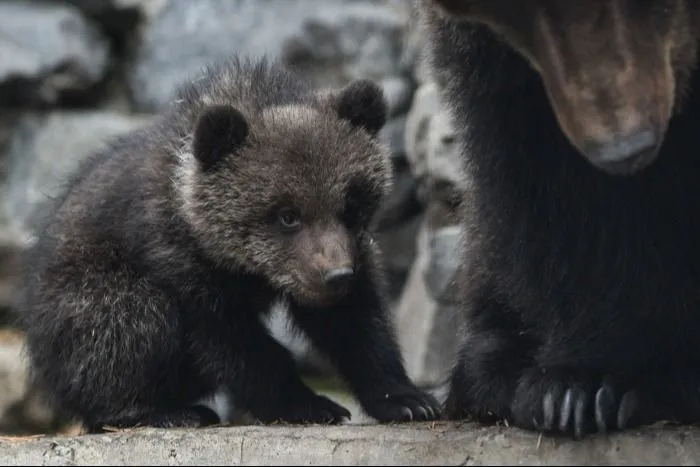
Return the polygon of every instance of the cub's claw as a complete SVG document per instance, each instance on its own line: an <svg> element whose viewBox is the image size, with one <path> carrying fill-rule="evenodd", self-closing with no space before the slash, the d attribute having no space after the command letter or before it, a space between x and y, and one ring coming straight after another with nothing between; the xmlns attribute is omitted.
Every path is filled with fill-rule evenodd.
<svg viewBox="0 0 700 467"><path fill-rule="evenodd" d="M441 416L439 403L430 395L421 391L416 388L403 388L399 390L386 392L382 397L376 397L370 400L366 400L364 404L366 412L371 416L380 422L389 422L396 421L400 422L423 421L435 420Z"/></svg>
<svg viewBox="0 0 700 467"><path fill-rule="evenodd" d="M307 400L297 402L287 407L269 411L269 413L260 414L256 417L263 423L270 423L279 422L291 424L336 424L340 423L345 419L350 420L351 414L347 409L324 396L317 395Z"/></svg>

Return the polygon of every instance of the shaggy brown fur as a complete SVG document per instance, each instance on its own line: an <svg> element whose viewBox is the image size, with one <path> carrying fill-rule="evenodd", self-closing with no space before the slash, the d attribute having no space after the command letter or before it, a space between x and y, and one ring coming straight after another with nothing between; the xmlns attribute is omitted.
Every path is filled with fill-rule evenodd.
<svg viewBox="0 0 700 467"><path fill-rule="evenodd" d="M700 333L700 247L700 159L697 152L700 116L700 75L696 70L700 25L700 2L677 0L501 0L475 1L421 0L432 65L462 138L467 172L475 190L465 207L464 271L456 286L463 302L467 334L452 376L446 411L450 418L474 417L483 421L506 419L518 427L577 436L592 432L621 429L661 420L700 421L699 337ZM629 136L650 127L657 140L645 149L635 147ZM586 147L586 140L597 141L608 157Z"/></svg>
<svg viewBox="0 0 700 467"><path fill-rule="evenodd" d="M697 28L700 12L694 0L592 0L571 2L560 0L527 0L516 2L508 0L431 0L438 12L486 26L530 64L540 76L561 130L575 147L593 164L608 172L627 173L642 169L657 157L673 112L683 101L691 70L695 67L697 51Z"/></svg>
<svg viewBox="0 0 700 467"><path fill-rule="evenodd" d="M63 196L55 200L27 261L28 269L20 306L26 319L28 349L33 377L51 396L52 401L96 430L102 425L201 426L221 419L202 403L216 393L263 422L336 422L350 415L346 409L309 389L299 378L291 354L270 336L260 320L278 299L287 304L294 323L335 363L368 414L382 421L436 418L438 404L407 379L389 320L380 254L369 230L368 223L390 186L389 158L376 137L386 118L386 105L379 87L361 79L332 92L314 90L276 63L235 59L208 69L200 79L181 88L172 107L148 127L122 137L87 162L70 181Z"/></svg>

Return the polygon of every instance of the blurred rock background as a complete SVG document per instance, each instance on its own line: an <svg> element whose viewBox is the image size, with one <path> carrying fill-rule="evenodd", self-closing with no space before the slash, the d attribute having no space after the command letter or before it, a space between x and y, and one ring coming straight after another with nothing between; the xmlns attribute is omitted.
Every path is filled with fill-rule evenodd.
<svg viewBox="0 0 700 467"><path fill-rule="evenodd" d="M392 304L397 331L410 375L422 386L435 387L442 383L451 360L456 337L453 310L447 287L457 267L459 232L455 216L458 199L470 189L461 178L456 138L437 94L437 86L421 59L421 36L410 0L6 0L0 1L0 317L0 434L29 434L68 430L62 419L42 404L40 395L26 385L21 330L14 326L12 299L17 280L18 252L32 241L31 217L38 202L54 193L64 174L110 137L137 127L164 106L178 82L194 76L204 65L234 52L275 56L320 86L339 86L355 78L371 78L382 84L390 104L390 121L381 134L391 149L396 188L375 220L390 275ZM284 313L275 313L270 325L275 335L293 350L305 375L333 376L327 364L303 342L287 335Z"/></svg>

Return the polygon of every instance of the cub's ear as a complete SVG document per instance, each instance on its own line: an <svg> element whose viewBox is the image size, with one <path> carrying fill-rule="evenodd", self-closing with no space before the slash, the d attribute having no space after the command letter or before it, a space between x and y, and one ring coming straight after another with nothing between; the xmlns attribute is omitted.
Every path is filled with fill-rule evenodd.
<svg viewBox="0 0 700 467"><path fill-rule="evenodd" d="M355 126L363 128L373 136L377 135L387 121L388 107L382 88L372 80L364 79L357 79L352 81L339 90L331 93L330 97L332 104L341 119L345 119Z"/></svg>
<svg viewBox="0 0 700 467"><path fill-rule="evenodd" d="M193 139L193 153L200 162L203 170L208 170L226 155L234 152L242 145L249 133L248 123L242 113L232 106L220 105L214 105L204 109L198 117L195 127Z"/></svg>

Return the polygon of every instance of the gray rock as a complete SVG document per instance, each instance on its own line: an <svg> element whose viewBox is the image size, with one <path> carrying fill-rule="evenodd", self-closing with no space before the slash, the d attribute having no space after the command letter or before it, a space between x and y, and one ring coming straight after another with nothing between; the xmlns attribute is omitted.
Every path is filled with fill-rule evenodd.
<svg viewBox="0 0 700 467"><path fill-rule="evenodd" d="M21 336L15 336L4 331L0 337L0 413L5 411L7 407L20 400L26 389L26 366L22 351L23 341Z"/></svg>
<svg viewBox="0 0 700 467"><path fill-rule="evenodd" d="M0 326L12 325L15 321L14 306L15 293L19 278L18 272L21 262L20 254L24 245L21 238L9 228L0 228Z"/></svg>
<svg viewBox="0 0 700 467"><path fill-rule="evenodd" d="M18 435L50 431L55 429L60 423L60 418L50 410L36 389L29 385L26 357L24 353L24 342L23 335L18 332L5 330L0 333L0 433Z"/></svg>
<svg viewBox="0 0 700 467"><path fill-rule="evenodd" d="M395 163L406 158L406 143L405 139L406 125L406 116L401 116L389 120L387 123L382 129L379 136L382 141L390 150L393 162Z"/></svg>
<svg viewBox="0 0 700 467"><path fill-rule="evenodd" d="M378 81L382 87L388 104L388 117L391 118L404 114L409 110L414 90L411 81L406 78L394 75L395 76L388 76Z"/></svg>
<svg viewBox="0 0 700 467"><path fill-rule="evenodd" d="M94 149L112 135L134 128L142 119L95 111L81 112L53 112L45 116L37 114L26 114L14 125L2 162L3 183L0 187L0 263L0 310L12 312L12 302L17 284L20 261L19 254L32 240L31 220L46 199L55 194L64 176Z"/></svg>
<svg viewBox="0 0 700 467"><path fill-rule="evenodd" d="M413 96L412 106L406 118L405 137L406 156L409 162L413 174L416 179L422 180L430 175L430 168L428 158L430 154L431 124L433 116L438 114L441 110L441 105L438 88L432 81L420 86Z"/></svg>
<svg viewBox="0 0 700 467"><path fill-rule="evenodd" d="M409 20L406 31L404 42L404 53L402 59L402 63L407 71L416 83L420 85L433 80L433 71L429 65L425 39L426 35L422 27L419 9L414 7L409 9ZM406 2L410 4L415 2Z"/></svg>
<svg viewBox="0 0 700 467"><path fill-rule="evenodd" d="M0 113L0 154L4 154L11 139L17 125L21 117L21 113L20 109L14 109L10 111L6 110ZM4 169L0 169L0 172L4 172ZM4 167L1 163L0 167Z"/></svg>
<svg viewBox="0 0 700 467"><path fill-rule="evenodd" d="M64 95L85 92L105 77L109 57L109 43L96 26L82 16L77 9L68 5L56 5L39 2L28 2L16 0L6 0L0 4L0 77L0 103L7 105L55 105Z"/></svg>
<svg viewBox="0 0 700 467"><path fill-rule="evenodd" d="M389 276L392 300L399 296L407 276L415 257L417 232L421 222L423 206L418 202L416 191L417 185L404 159L395 158L393 162L394 175L393 189L388 197L382 204L373 221L374 226L377 232L377 239L382 251L386 270Z"/></svg>
<svg viewBox="0 0 700 467"><path fill-rule="evenodd" d="M427 290L431 298L442 304L452 303L453 281L458 269L462 265L461 245L463 232L459 225L440 228L428 233L428 247L430 252L429 259L423 274Z"/></svg>
<svg viewBox="0 0 700 467"><path fill-rule="evenodd" d="M402 295L395 308L395 319L399 341L409 376L419 384L433 386L441 384L448 376L457 346L459 335L457 316L454 309L440 304L432 297L426 284L426 272L432 261L433 253L430 248L430 231L425 220L417 236L417 254L404 287Z"/></svg>
<svg viewBox="0 0 700 467"><path fill-rule="evenodd" d="M431 299L436 300L444 307L454 303L454 290L452 283L462 260L459 250L461 232L458 226L460 217L458 209L461 202L471 196L472 187L465 175L462 166L464 153L449 113L441 100L439 88L434 81L430 80L421 85L414 96L412 107L407 117L405 137L406 145L406 156L414 176L418 182L417 198L427 206L427 210L431 213L427 218L429 259L423 273L423 278Z"/></svg>
<svg viewBox="0 0 700 467"><path fill-rule="evenodd" d="M381 249L390 289L389 294L392 302L399 300L402 294L411 269L416 257L416 238L422 222L422 216L417 215L399 224L386 228L377 234L376 239Z"/></svg>
<svg viewBox="0 0 700 467"><path fill-rule="evenodd" d="M441 101L438 87L432 80L420 86L415 94L411 109L407 117L405 137L406 143L406 155L414 175L420 184L419 196L426 204L432 200L455 204L471 186L462 166L464 153L455 129L450 114Z"/></svg>
<svg viewBox="0 0 700 467"><path fill-rule="evenodd" d="M430 298L425 287L422 273L428 258L428 252L420 245L417 250L417 255L404 285L403 292L394 309L394 319L398 340L409 377L418 384L426 384L425 356L428 351L427 346L437 308L436 302ZM425 231L423 227L418 233L419 242L425 238Z"/></svg>
<svg viewBox="0 0 700 467"><path fill-rule="evenodd" d="M112 80L108 83L111 89L100 88L100 98L115 99L110 94L119 93L119 99L125 99L131 104L127 86L124 77L126 70L133 56L139 49L141 45L141 34L143 29L166 4L168 0L51 0L66 3L79 9L88 18L100 27L101 31L107 36L112 44L112 59L110 73Z"/></svg>
<svg viewBox="0 0 700 467"><path fill-rule="evenodd" d="M414 77L416 81L420 84L428 82L434 80L435 78L434 70L430 65L426 57L426 54L417 53L414 69ZM420 48L419 51L423 51Z"/></svg>
<svg viewBox="0 0 700 467"><path fill-rule="evenodd" d="M377 2L357 1L344 3L336 7L326 6L314 14L309 14L303 21L301 31L288 40L295 44L295 57L300 57L299 50L305 50L306 64L312 59L314 74L335 68L340 64L339 70L344 80L358 78L370 78L378 81L386 77L399 74L404 32L407 19L401 9L393 7L382 1ZM301 64L288 55L288 41L284 51L283 59L293 67L301 68ZM321 78L320 84L335 85L340 84L338 80Z"/></svg>
<svg viewBox="0 0 700 467"><path fill-rule="evenodd" d="M435 466L470 465L530 465L544 466L561 465L606 466L661 465L665 466L696 465L700 455L700 430L695 427L667 427L657 426L607 435L592 436L581 440L545 436L506 426L483 426L473 423L454 423L450 422L414 423L407 424L326 426L244 426L201 429L137 429L99 435L59 436L30 439L7 439L0 441L0 463L4 465L310 465L350 465L354 466L375 465Z"/></svg>
<svg viewBox="0 0 700 467"><path fill-rule="evenodd" d="M416 182L409 171L404 164L398 162L394 164L393 173L393 188L390 194L384 201L380 207L373 222L378 231L385 231L399 226L421 213L422 207L416 197Z"/></svg>
<svg viewBox="0 0 700 467"><path fill-rule="evenodd" d="M104 13L108 13L129 10L137 11L138 13L148 17L152 16L164 6L168 0L60 0L74 5L89 15L99 15Z"/></svg>
<svg viewBox="0 0 700 467"><path fill-rule="evenodd" d="M172 96L174 90L181 81L197 76L206 65L240 51L255 57L265 55L282 60L321 85L343 83L352 78L362 77L380 79L398 74L404 24L400 9L383 2L331 0L187 0L171 0L156 16L145 32L143 45L128 80L137 108L148 111L162 108Z"/></svg>
<svg viewBox="0 0 700 467"><path fill-rule="evenodd" d="M459 187L466 188L462 165L463 152L453 124L452 117L442 105L440 110L431 117L428 134L427 170L432 179Z"/></svg>
<svg viewBox="0 0 700 467"><path fill-rule="evenodd" d="M4 211L10 230L28 239L32 233L30 224L31 216L46 198L55 194L63 178L94 150L107 142L112 137L135 128L145 123L148 117L135 117L99 111L75 112L52 112L47 115L28 115L21 120L10 144L7 156L7 179L1 198L4 205Z"/></svg>

